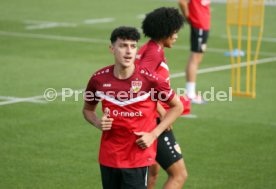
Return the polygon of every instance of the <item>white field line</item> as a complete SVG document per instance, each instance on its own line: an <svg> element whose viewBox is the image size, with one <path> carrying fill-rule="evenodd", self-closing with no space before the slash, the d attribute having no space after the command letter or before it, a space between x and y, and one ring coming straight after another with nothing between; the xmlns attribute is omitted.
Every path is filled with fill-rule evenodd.
<svg viewBox="0 0 276 189"><path fill-rule="evenodd" d="M206 52L208 53L209 52L218 53L224 55L224 53L229 51L229 49L225 49L219 48L221 49L216 48L212 48L208 47L207 48ZM176 45L172 47L175 49L182 50L190 50L190 47L188 46ZM276 53L270 52L259 52L260 55L269 56L276 56ZM256 53L252 51L251 50L251 54L253 55Z"/></svg>
<svg viewBox="0 0 276 189"><path fill-rule="evenodd" d="M220 71L227 70L232 68L232 65L230 64L226 64L228 65L216 66L217 67L204 68L197 71L197 74L200 74L214 72ZM268 58L257 60L256 64L261 64L268 63L276 61L276 57L270 57L272 58ZM171 74L170 78L175 78L182 77L186 75L183 71L182 73L179 73ZM247 62L242 62L240 65L241 67L245 67L247 64ZM251 61L250 64L253 64L254 62L255 61ZM237 67L238 65L234 65L234 67Z"/></svg>
<svg viewBox="0 0 276 189"><path fill-rule="evenodd" d="M44 97L44 95L39 95L41 96L37 96L25 98L19 98L8 100L9 101L0 102L0 106L11 104L13 104L21 102L27 102L31 100L45 100ZM225 70L233 68L232 67L232 65L222 65L224 66L219 66L207 68L201 69L196 73L199 74L200 74L213 72ZM276 57L271 57L273 58L268 58L259 60L255 63L257 64L261 64L268 63L275 61L276 61ZM171 79L185 76L185 73L174 73L176 74L171 74ZM242 67L246 66L246 62L242 62L244 63L241 63L241 67ZM58 95L56 96L60 96L65 93L60 92L56 94ZM83 89L79 89L78 91L83 91Z"/></svg>
<svg viewBox="0 0 276 189"><path fill-rule="evenodd" d="M138 19L144 19L146 15L144 14L140 14L135 17Z"/></svg>
<svg viewBox="0 0 276 189"><path fill-rule="evenodd" d="M40 34L26 33L14 32L0 31L0 35L5 36L17 37L30 38L39 39L54 40L63 41L76 42L93 43L99 43L108 44L110 43L106 40L97 39L91 38L71 37L73 36L64 36L50 35Z"/></svg>
<svg viewBox="0 0 276 189"><path fill-rule="evenodd" d="M52 21L44 21L46 20L43 21L39 20L41 21L35 20L24 20L23 22L26 24L38 24L45 23L54 22Z"/></svg>
<svg viewBox="0 0 276 189"><path fill-rule="evenodd" d="M29 26L24 27L28 30L32 30L43 29L59 27L75 27L78 25L74 23L64 23L60 22L46 21L27 20L26 20L23 22Z"/></svg>
<svg viewBox="0 0 276 189"><path fill-rule="evenodd" d="M76 24L64 23L51 22L47 23L43 23L39 24L31 25L24 27L28 30L32 30L45 29L51 28L62 27L74 27L78 26Z"/></svg>
<svg viewBox="0 0 276 189"><path fill-rule="evenodd" d="M108 23L116 21L115 20L115 18L102 18L98 19L87 19L82 22L85 24L93 24L104 23Z"/></svg>
<svg viewBox="0 0 276 189"><path fill-rule="evenodd" d="M17 37L30 38L37 39L56 40L61 41L76 42L93 43L108 44L111 43L107 40L91 38L87 38L68 36L49 35L41 34L28 33L16 32L0 31L0 35L5 36ZM207 48L207 51L210 52L224 54L224 52L229 51L228 49L214 48ZM178 49L180 50L185 49L183 50L188 50L191 48L190 47L182 45L180 46L175 44L174 49ZM274 56L276 56L276 53L268 52L260 52L261 55ZM254 54L254 52L251 53Z"/></svg>
<svg viewBox="0 0 276 189"><path fill-rule="evenodd" d="M36 100L45 100L44 95L38 95L40 96L36 96L24 98L17 98L15 99L2 102L0 102L0 106L11 104L13 104L21 102L29 102L31 99L31 101ZM57 92L57 96L60 96L64 93L59 92L58 94Z"/></svg>
<svg viewBox="0 0 276 189"><path fill-rule="evenodd" d="M7 100L11 101L24 99L25 100L24 98L13 97L7 96L0 96L0 100ZM35 99L31 99L26 102L40 103L45 103L45 101L43 100Z"/></svg>
<svg viewBox="0 0 276 189"><path fill-rule="evenodd" d="M180 116L182 118L196 119L197 117L197 115L193 114L189 114Z"/></svg>
<svg viewBox="0 0 276 189"><path fill-rule="evenodd" d="M262 37L262 41L267 42L275 43L276 42L276 38L270 37ZM258 37L251 37L252 42L253 41L257 41L258 39ZM242 36L242 40L247 40L248 39L247 36ZM229 37L225 35L220 36L225 39L226 39ZM232 36L233 39L238 39L238 36Z"/></svg>
<svg viewBox="0 0 276 189"><path fill-rule="evenodd" d="M28 25L25 28L28 30L38 30L51 28L64 27L76 27L80 24L72 23L63 22L45 21L27 20L25 20L24 23ZM115 21L115 19L113 18L100 18L98 19L87 19L83 21L83 24L92 24L109 23Z"/></svg>

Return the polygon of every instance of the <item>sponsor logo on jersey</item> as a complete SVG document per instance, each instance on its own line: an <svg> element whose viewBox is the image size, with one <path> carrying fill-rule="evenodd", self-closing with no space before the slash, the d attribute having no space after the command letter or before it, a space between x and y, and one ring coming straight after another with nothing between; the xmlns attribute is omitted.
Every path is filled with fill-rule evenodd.
<svg viewBox="0 0 276 189"><path fill-rule="evenodd" d="M135 93L139 92L142 86L142 81L132 81L131 84L131 90Z"/></svg>
<svg viewBox="0 0 276 189"><path fill-rule="evenodd" d="M113 110L112 112L113 116L118 117L142 117L143 115L142 111L123 111Z"/></svg>

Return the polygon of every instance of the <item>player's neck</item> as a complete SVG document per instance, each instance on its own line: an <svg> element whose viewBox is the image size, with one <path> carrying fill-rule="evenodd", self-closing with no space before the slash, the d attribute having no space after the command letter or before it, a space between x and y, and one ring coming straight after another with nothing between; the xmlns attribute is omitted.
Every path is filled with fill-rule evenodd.
<svg viewBox="0 0 276 189"><path fill-rule="evenodd" d="M158 41L155 41L156 44L160 46L158 47L161 47L163 49L164 48L164 44L162 40Z"/></svg>
<svg viewBox="0 0 276 189"><path fill-rule="evenodd" d="M115 64L113 73L116 78L121 79L129 79L127 78L131 77L135 70L135 66L134 64L127 67L124 67L120 65L117 65Z"/></svg>

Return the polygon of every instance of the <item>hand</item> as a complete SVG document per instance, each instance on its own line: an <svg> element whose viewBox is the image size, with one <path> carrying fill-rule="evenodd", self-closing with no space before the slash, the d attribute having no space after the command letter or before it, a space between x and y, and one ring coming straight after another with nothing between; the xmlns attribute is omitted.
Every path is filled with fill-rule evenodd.
<svg viewBox="0 0 276 189"><path fill-rule="evenodd" d="M103 131L107 131L111 129L113 120L114 120L113 118L109 118L105 115L101 118L100 123L100 127L99 129Z"/></svg>
<svg viewBox="0 0 276 189"><path fill-rule="evenodd" d="M157 140L157 135L156 137L153 133L141 132L134 132L134 134L138 135L136 136L141 136L140 138L136 140L136 143L140 148L145 149L152 145L152 143L153 143L156 138Z"/></svg>

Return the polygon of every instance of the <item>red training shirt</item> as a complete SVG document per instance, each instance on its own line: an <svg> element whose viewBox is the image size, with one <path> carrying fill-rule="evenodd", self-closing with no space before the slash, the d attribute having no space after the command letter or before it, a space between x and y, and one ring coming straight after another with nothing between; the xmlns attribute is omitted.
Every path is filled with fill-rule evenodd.
<svg viewBox="0 0 276 189"><path fill-rule="evenodd" d="M209 30L210 28L210 17L211 19L210 10L210 0L190 0L188 4L189 14L189 20L192 26L195 28L206 30Z"/></svg>
<svg viewBox="0 0 276 189"><path fill-rule="evenodd" d="M170 77L169 68L166 62L165 54L164 53L164 49L159 46L155 41L151 40L150 40L142 46L139 50L137 54L135 63L140 66L145 67L150 70L150 71L155 73L159 76L163 77L167 82L170 86ZM184 109L182 113L182 115L188 114L190 113L191 105L190 101L187 97L181 96L179 96L180 99L184 107ZM160 102L163 107L168 110L170 108L167 104Z"/></svg>
<svg viewBox="0 0 276 189"><path fill-rule="evenodd" d="M134 132L151 132L156 126L156 115L152 112L156 112L157 101L153 101L152 98L157 99L157 95L169 102L174 97L175 93L170 88L167 82L163 79L145 69L136 66L135 71L130 78L121 80L113 76L114 65L111 65L96 72L91 78L86 89L85 96L87 104L97 104L100 97L102 101L102 111L109 117L114 119L111 130L107 131L103 131L101 141L99 156L99 161L102 165L115 168L133 168L147 166L151 165L155 163L156 149L156 141L149 147L145 149L141 149L135 142L139 137L134 134Z"/></svg>

